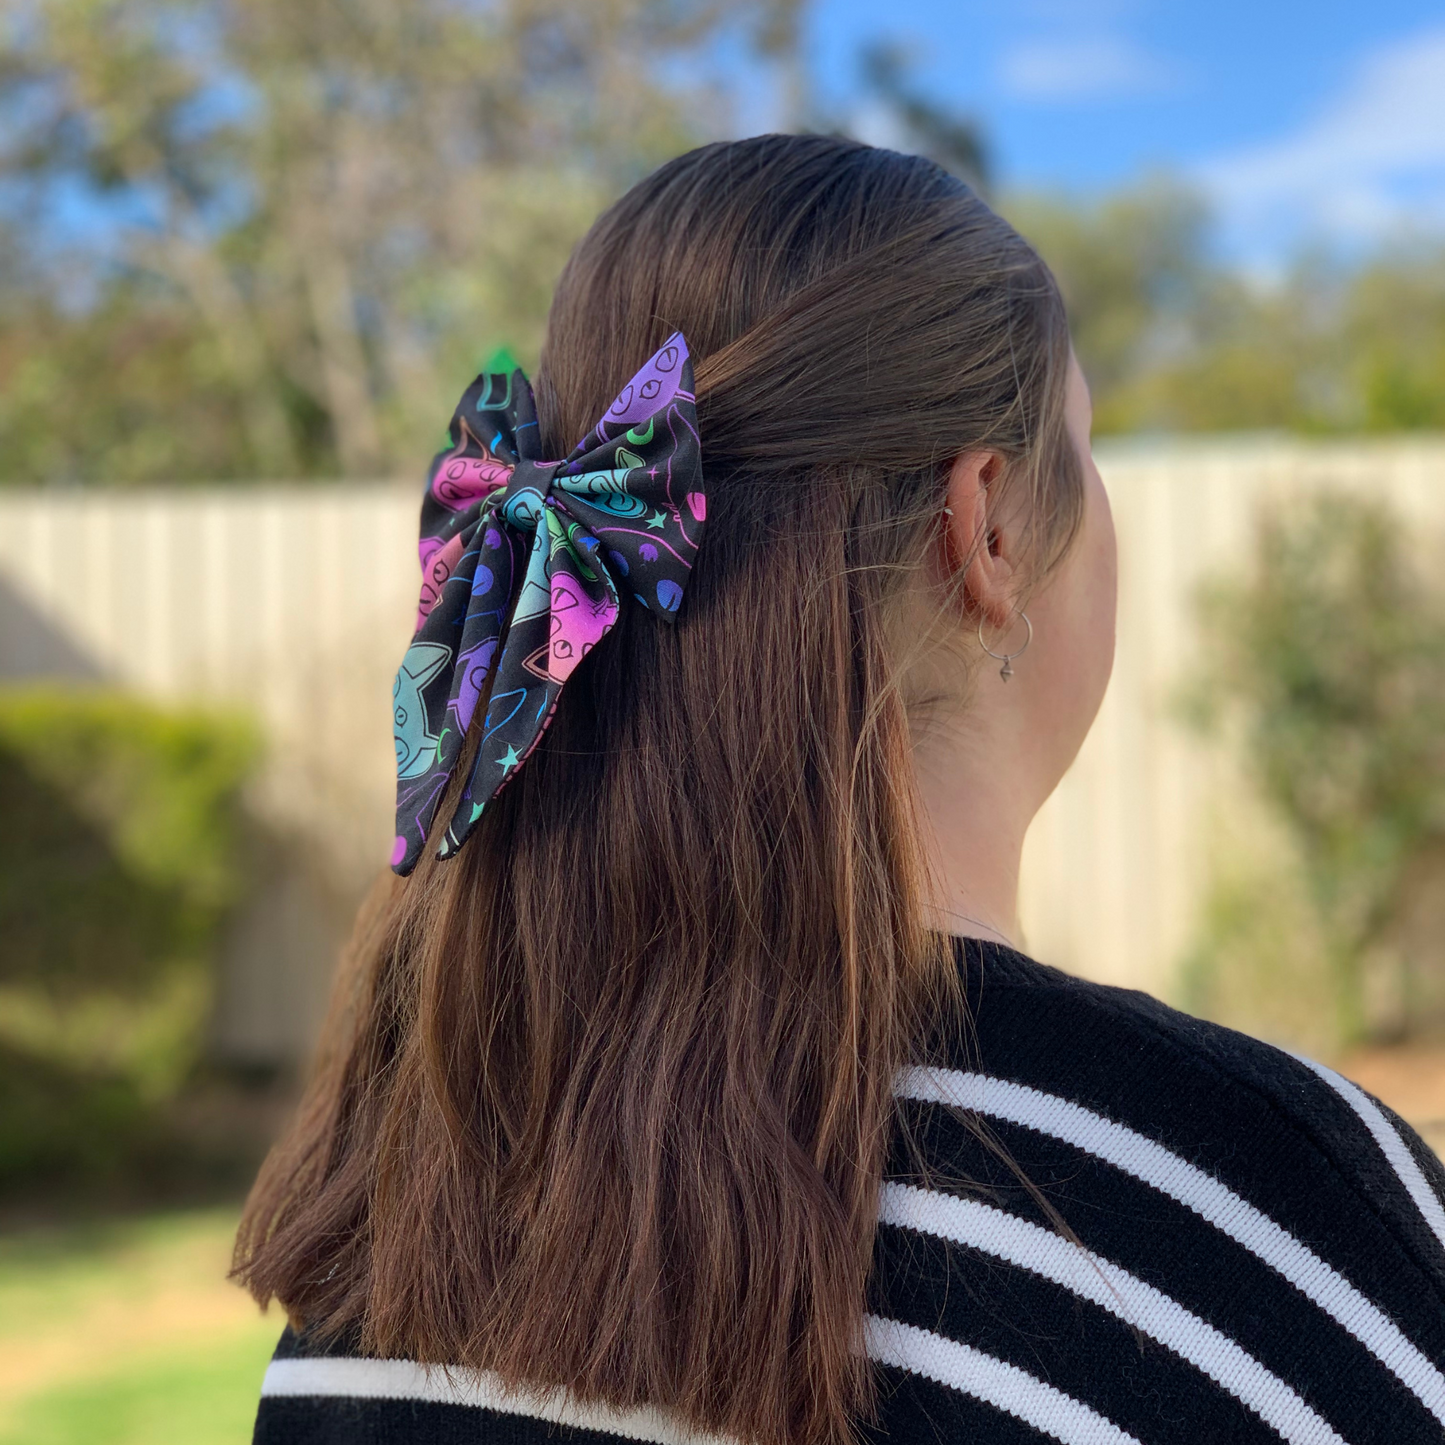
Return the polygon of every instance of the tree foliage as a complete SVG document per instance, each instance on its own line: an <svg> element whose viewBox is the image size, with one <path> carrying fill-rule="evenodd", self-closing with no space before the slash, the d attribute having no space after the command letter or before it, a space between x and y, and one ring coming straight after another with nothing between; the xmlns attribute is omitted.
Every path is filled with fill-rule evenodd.
<svg viewBox="0 0 1445 1445"><path fill-rule="evenodd" d="M569 249L601 205L666 156L730 129L729 101L754 63L781 85L781 115L830 130L848 125L815 109L804 59L807 0L347 0L316 7L279 0L19 0L0 11L0 481L112 483L388 474L416 468L431 449L453 396L498 344L534 364L552 286ZM1209 217L1197 197L1163 177L1099 198L1004 195L1002 207L1037 244L1063 281L1101 432L1284 428L1312 432L1445 427L1445 248L1420 242L1348 267L1308 256L1271 286L1237 275L1211 255ZM906 144L981 186L992 174L985 127L917 84L897 46L877 45L860 56L860 82Z"/></svg>
<svg viewBox="0 0 1445 1445"><path fill-rule="evenodd" d="M1445 952L1429 911L1445 880L1445 596L1427 582L1398 518L1373 501L1328 494L1262 518L1250 575L1210 589L1202 607L1208 664L1194 691L1195 719L1212 727L1233 723L1260 794L1286 827L1298 856L1327 963L1338 1037L1349 1042L1373 1032L1406 1031L1445 1024ZM1372 1018L1364 982L1372 956L1398 970L1392 1010Z"/></svg>
<svg viewBox="0 0 1445 1445"><path fill-rule="evenodd" d="M1314 252L1300 255L1284 275L1268 282L1249 278L1222 264L1212 252L1208 212L1199 199L1164 176L1090 202L1040 195L1005 198L1005 211L1051 263L1068 301L1076 347L1095 396L1096 429L1101 432L1286 430L1308 434L1375 433L1445 428L1445 245L1421 240L1390 247L1351 265Z"/></svg>
<svg viewBox="0 0 1445 1445"><path fill-rule="evenodd" d="M750 23L760 43L778 45L791 0L587 0L345 0L315 7L286 0L31 0L0 20L0 199L4 212L0 314L0 474L12 478L290 477L315 472L375 474L422 455L481 355L504 342L534 359L552 281L581 229L616 191L713 124L718 98L693 74L687 92L663 79L727 25Z"/></svg>
<svg viewBox="0 0 1445 1445"><path fill-rule="evenodd" d="M1183 339L1211 279L1206 258L1206 214L1196 198L1161 177L1139 187L1086 204L1041 195L1016 197L1005 201L1006 214L1038 248L1058 278L1068 306L1075 345L1096 395L1096 410L1101 430L1113 429L1111 411L1140 372L1159 364Z"/></svg>

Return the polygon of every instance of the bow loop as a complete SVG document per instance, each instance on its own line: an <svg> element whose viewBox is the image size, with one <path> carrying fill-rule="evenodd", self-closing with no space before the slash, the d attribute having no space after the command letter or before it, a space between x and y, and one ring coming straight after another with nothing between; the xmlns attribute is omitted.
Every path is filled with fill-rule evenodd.
<svg viewBox="0 0 1445 1445"><path fill-rule="evenodd" d="M537 747L573 669L615 624L623 598L631 598L670 623L677 615L707 517L690 361L685 339L677 332L649 359L564 462L537 460L538 430L531 388L522 372L483 374L467 389L452 418L449 447L434 460L423 505L420 549L423 583L415 634L393 686L398 780L396 837L390 863L398 873L409 873L418 860L479 700L490 684L489 705L476 758L438 847L438 857L450 857L466 840L490 800Z"/></svg>

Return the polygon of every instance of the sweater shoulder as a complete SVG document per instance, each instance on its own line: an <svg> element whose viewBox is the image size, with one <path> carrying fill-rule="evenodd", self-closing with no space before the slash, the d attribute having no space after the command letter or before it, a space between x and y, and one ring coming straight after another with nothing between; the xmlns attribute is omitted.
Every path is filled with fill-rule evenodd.
<svg viewBox="0 0 1445 1445"><path fill-rule="evenodd" d="M1037 1109L1043 1099L1055 1100L1152 1143L1291 1223L1324 1247L1368 1217L1445 1297L1445 1168L1413 1129L1379 1100L1328 1067L1248 1035L1184 1013L1140 991L1086 981L999 946L968 940L959 949L969 1007L968 1024L930 1059L950 1073L1013 1085Z"/></svg>

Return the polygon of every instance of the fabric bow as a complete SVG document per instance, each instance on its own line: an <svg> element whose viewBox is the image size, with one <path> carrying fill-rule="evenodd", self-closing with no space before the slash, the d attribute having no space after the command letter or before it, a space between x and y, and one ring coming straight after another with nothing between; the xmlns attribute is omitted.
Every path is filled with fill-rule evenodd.
<svg viewBox="0 0 1445 1445"><path fill-rule="evenodd" d="M571 671L614 625L625 593L668 622L674 619L702 534L706 512L691 365L684 337L675 332L635 375L601 419L563 462L538 460L538 428L531 389L522 371L480 374L465 392L451 420L449 448L435 457L422 507L420 551L423 579L415 633L393 686L398 820L390 865L401 875L413 871L481 693L496 668L482 738L467 781L438 847L438 858L451 857L466 840L489 802L537 746Z"/></svg>

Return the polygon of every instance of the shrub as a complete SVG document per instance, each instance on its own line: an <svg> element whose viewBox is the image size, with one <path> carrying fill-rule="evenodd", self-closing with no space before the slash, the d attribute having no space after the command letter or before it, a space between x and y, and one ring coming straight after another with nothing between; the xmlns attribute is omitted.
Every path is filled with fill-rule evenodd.
<svg viewBox="0 0 1445 1445"><path fill-rule="evenodd" d="M166 710L111 690L27 686L0 688L0 1061L0 1190L46 1177L111 1175L156 1132L158 1109L175 1096L200 1057L213 989L214 960L222 920L244 890L242 788L258 753L254 732L240 721L193 711Z"/></svg>
<svg viewBox="0 0 1445 1445"><path fill-rule="evenodd" d="M1445 993L1445 959L1431 918L1445 878L1445 601L1424 579L1400 520L1380 503L1328 493L1261 516L1249 575L1208 588L1201 605L1208 662L1191 690L1192 716L1206 729L1231 732L1261 797L1281 824L1295 856L1278 874L1281 891L1297 865L1318 938L1320 987L1329 995L1335 1041L1340 1044L1440 1027ZM1271 929L1242 916L1240 888L1223 879L1207 912L1205 936L1191 963L1196 1000L1207 1003L1243 938L1268 939ZM1278 908L1278 889L1254 887L1255 912ZM1260 956L1254 966L1272 968L1270 956ZM1214 1006L1228 1007L1217 986Z"/></svg>

